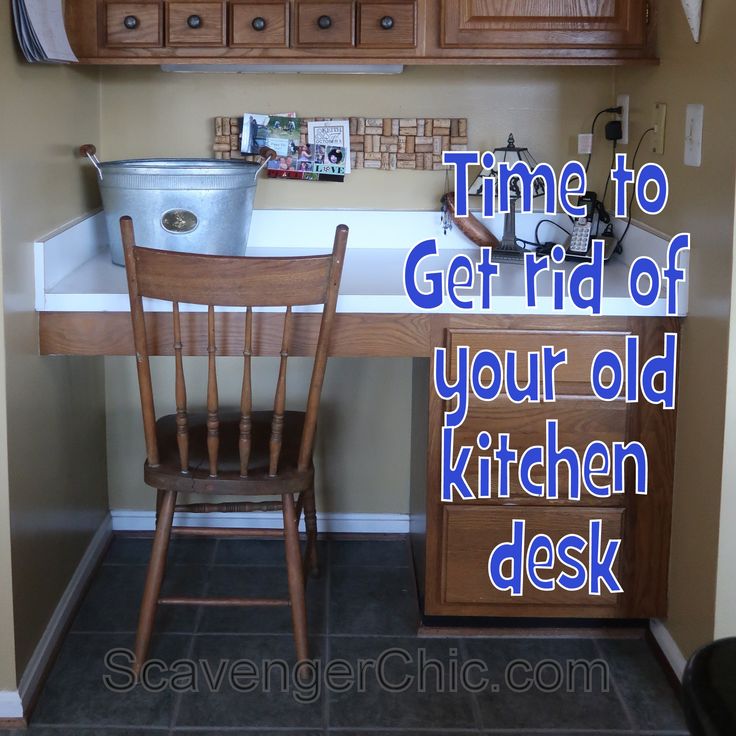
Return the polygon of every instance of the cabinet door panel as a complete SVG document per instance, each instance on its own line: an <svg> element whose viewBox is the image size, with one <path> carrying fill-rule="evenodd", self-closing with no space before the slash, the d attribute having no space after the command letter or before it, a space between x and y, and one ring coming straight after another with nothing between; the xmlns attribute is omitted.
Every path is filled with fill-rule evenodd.
<svg viewBox="0 0 736 736"><path fill-rule="evenodd" d="M553 404L515 404L506 397L502 396L491 402L485 403L478 400L471 402L466 420L454 432L455 457L460 446L472 446L473 451L464 476L476 494L479 488L478 473L478 459L483 456L491 457L500 433L509 434L509 446L518 452L518 458L530 447L538 445L546 446L546 420L558 419L558 447L572 447L582 457L588 444L595 438L610 447L612 443L626 441L628 435L629 407L623 400L606 403L587 397L561 397ZM541 501L553 507L565 504L623 505L624 497L618 494L605 498L597 498L581 487L581 501L570 501L568 497L569 473L567 465L560 462L556 476L558 485L558 500ZM523 490L518 479L518 464L511 465L509 476L510 498L498 499L498 467L495 461L492 465L491 499L484 499L484 503L505 504L540 504L540 498L530 495ZM477 436L482 431L490 432L493 443L488 451L481 451L477 446ZM530 478L535 483L546 483L546 468L537 465L530 470ZM601 487L612 482L610 473L595 476L595 483ZM455 503L462 503L456 495ZM468 503L479 504L477 499Z"/></svg>
<svg viewBox="0 0 736 736"><path fill-rule="evenodd" d="M628 47L641 46L645 43L648 18L648 0L442 0L442 47L488 48L499 47L532 47L537 46L562 48L589 47Z"/></svg>
<svg viewBox="0 0 736 736"><path fill-rule="evenodd" d="M167 6L166 43L170 46L187 46L194 47L217 46L225 46L226 42L225 31L225 4L220 2L169 2Z"/></svg>
<svg viewBox="0 0 736 736"><path fill-rule="evenodd" d="M604 550L608 540L622 538L624 509L600 509L578 508L574 509L526 508L522 511L510 508L470 507L445 506L443 515L445 534L443 540L443 598L446 603L489 604L488 615L514 615L514 606L534 604L540 607L536 615L554 615L554 607L575 605L616 607L620 594L610 593L604 584L600 595L589 595L587 586L579 591L567 591L558 587L552 591L542 591L535 588L525 579L522 596L513 596L507 591L500 591L491 584L488 575L488 558L495 546L511 540L513 520L525 519L525 543L527 547L532 537L540 533L547 534L555 545L559 539L568 534L577 534L588 540L590 520L601 520ZM552 578L567 570L557 560L554 567L539 574L544 578ZM626 584L619 575L621 548L612 567L614 573L625 590ZM587 564L587 547L580 558Z"/></svg>
<svg viewBox="0 0 736 736"><path fill-rule="evenodd" d="M105 45L112 48L119 47L160 47L162 43L162 7L160 3L152 2L110 2L104 4L105 12Z"/></svg>
<svg viewBox="0 0 736 736"><path fill-rule="evenodd" d="M517 351L517 382L523 386L528 382L528 353L541 351L543 346L554 346L556 352L566 348L568 359L567 364L559 366L555 371L555 385L558 393L581 395L591 395L590 372L594 357L601 350L611 350L624 361L626 332L614 332L536 331L487 330L448 330L446 343L449 352L450 374L453 380L456 375L457 347L465 346L469 347L469 361L481 350L492 350L504 362L505 351Z"/></svg>
<svg viewBox="0 0 736 736"><path fill-rule="evenodd" d="M230 45L238 47L288 47L289 3L282 0L261 0L261 2L248 2L237 0L230 3Z"/></svg>
<svg viewBox="0 0 736 736"><path fill-rule="evenodd" d="M349 47L354 46L355 32L355 13L354 2L325 2L309 0L297 0L295 7L296 17L296 45L330 48Z"/></svg>

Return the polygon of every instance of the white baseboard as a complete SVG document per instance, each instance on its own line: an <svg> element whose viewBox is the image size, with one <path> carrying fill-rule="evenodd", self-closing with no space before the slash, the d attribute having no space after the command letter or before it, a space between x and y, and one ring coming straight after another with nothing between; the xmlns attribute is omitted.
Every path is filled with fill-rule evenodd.
<svg viewBox="0 0 736 736"><path fill-rule="evenodd" d="M18 691L0 691L0 719L15 720L22 720L24 717L24 711L22 702Z"/></svg>
<svg viewBox="0 0 736 736"><path fill-rule="evenodd" d="M666 627L665 623L659 619L650 619L650 629L662 652L680 681L681 681L687 661L684 655Z"/></svg>
<svg viewBox="0 0 736 736"><path fill-rule="evenodd" d="M9 718L22 717L24 708L28 707L30 700L36 692L49 662L55 651L92 574L105 551L112 533L112 519L107 515L93 536L51 617L48 624L25 669L19 683L18 691L14 693L0 693L0 718ZM18 703L4 699L5 695L14 695Z"/></svg>
<svg viewBox="0 0 736 736"><path fill-rule="evenodd" d="M387 533L404 534L409 532L409 514L332 513L318 513L318 527L321 532L346 533ZM180 526L192 526L212 528L241 528L245 529L276 528L282 527L282 516L280 512L191 514L183 512L175 515L174 524ZM111 511L113 531L152 531L155 526L155 511L116 509Z"/></svg>

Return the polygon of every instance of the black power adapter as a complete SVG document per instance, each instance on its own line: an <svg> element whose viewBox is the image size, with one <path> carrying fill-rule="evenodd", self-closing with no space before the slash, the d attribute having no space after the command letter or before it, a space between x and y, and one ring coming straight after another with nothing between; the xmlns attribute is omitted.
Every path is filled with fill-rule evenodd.
<svg viewBox="0 0 736 736"><path fill-rule="evenodd" d="M617 142L621 140L623 136L622 125L621 120L613 120L606 123L605 130L605 136L607 140Z"/></svg>

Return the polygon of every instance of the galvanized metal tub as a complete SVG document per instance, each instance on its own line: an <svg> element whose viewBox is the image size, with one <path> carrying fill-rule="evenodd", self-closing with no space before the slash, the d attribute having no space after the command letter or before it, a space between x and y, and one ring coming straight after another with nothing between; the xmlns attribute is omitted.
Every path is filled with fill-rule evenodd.
<svg viewBox="0 0 736 736"><path fill-rule="evenodd" d="M92 151L90 158L97 168L113 264L124 265L124 260L119 221L121 216L129 215L133 220L138 245L180 252L226 255L244 255L250 227L257 176L263 165L249 162L206 159L145 159L104 162L100 163Z"/></svg>

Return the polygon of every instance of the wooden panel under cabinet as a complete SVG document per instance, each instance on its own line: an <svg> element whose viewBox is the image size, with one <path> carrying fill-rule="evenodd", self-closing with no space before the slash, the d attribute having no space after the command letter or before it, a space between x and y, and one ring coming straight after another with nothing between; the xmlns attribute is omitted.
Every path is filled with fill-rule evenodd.
<svg viewBox="0 0 736 736"><path fill-rule="evenodd" d="M353 47L355 42L355 2L323 2L319 0L295 0L296 46L304 46L326 48Z"/></svg>
<svg viewBox="0 0 736 736"><path fill-rule="evenodd" d="M445 533L443 537L443 600L449 603L485 604L509 608L512 616L516 598L507 591L501 591L490 585L487 571L490 552L498 545L510 541L513 520L520 518L525 521L525 546L537 534L546 534L555 546L565 534L577 534L587 540L589 536L589 524L591 520L600 520L604 550L609 540L622 538L624 509L567 508L563 509L541 508L525 509L523 513L513 508L479 508L445 506L443 512ZM525 605L542 605L546 607L583 605L588 606L616 606L616 595L603 586L600 595L590 596L586 587L576 591L567 591L558 587L550 591L539 591L524 579L523 600ZM545 579L555 579L561 572L571 572L557 560L554 566L539 573ZM618 580L621 560L617 557L612 569ZM580 557L587 562L588 549Z"/></svg>
<svg viewBox="0 0 736 736"><path fill-rule="evenodd" d="M160 47L162 43L163 15L161 3L145 2L105 2L104 11L105 44L109 47Z"/></svg>
<svg viewBox="0 0 736 736"><path fill-rule="evenodd" d="M358 47L363 48L415 48L417 43L416 32L417 6L415 0L408 2L375 2L363 1L359 3L358 32Z"/></svg>
<svg viewBox="0 0 736 736"><path fill-rule="evenodd" d="M506 48L542 46L563 48L586 47L629 47L644 46L646 39L646 27L650 20L649 0L523 0L442 0L441 45L446 48L458 47L467 48Z"/></svg>
<svg viewBox="0 0 736 736"><path fill-rule="evenodd" d="M226 46L226 29L225 2L167 2L166 35L166 45L174 47L191 47Z"/></svg>
<svg viewBox="0 0 736 736"><path fill-rule="evenodd" d="M258 2L250 2L246 0L231 0L230 5L230 46L237 47L289 47L289 3L283 0L262 0Z"/></svg>

